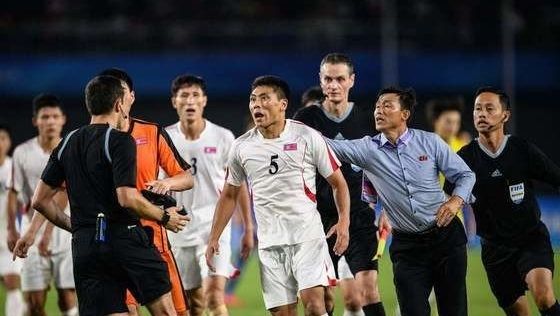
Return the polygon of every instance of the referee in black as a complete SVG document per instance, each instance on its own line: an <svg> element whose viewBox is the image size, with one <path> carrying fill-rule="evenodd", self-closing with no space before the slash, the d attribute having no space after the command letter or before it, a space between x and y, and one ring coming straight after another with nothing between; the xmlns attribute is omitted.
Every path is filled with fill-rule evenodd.
<svg viewBox="0 0 560 316"><path fill-rule="evenodd" d="M160 221L167 228L173 231L181 231L189 217L179 215L175 207L163 210L151 204L139 194L136 188L136 146L132 136L112 128L121 125L127 118L132 103L125 97L123 83L117 78L99 75L90 81L85 90L86 105L91 117L91 123L69 133L54 150L44 171L33 198L33 207L57 226L72 232L72 247L74 270L80 315L104 315L120 313L126 314L128 310L125 301L126 288L130 289L139 302L147 305L152 314L163 315L176 315L169 292L171 287L166 265L139 224L139 217ZM71 209L71 218L64 214L52 199L55 194L63 185L67 188ZM17 256L25 256L24 248Z"/></svg>
<svg viewBox="0 0 560 316"><path fill-rule="evenodd" d="M554 255L548 230L540 219L540 211L535 194L532 180L540 180L560 189L560 168L534 145L518 137L504 134L504 126L511 116L509 98L503 91L490 87L483 87L476 92L473 116L478 138L461 149L458 153L475 173L477 180L473 190L476 202L472 205L477 226L477 234L481 237L482 261L486 271L490 286L501 308L509 315L530 315L525 290L530 290L541 315L560 315L560 307L554 296L552 279L554 267ZM449 192L453 185L448 182L445 189Z"/></svg>

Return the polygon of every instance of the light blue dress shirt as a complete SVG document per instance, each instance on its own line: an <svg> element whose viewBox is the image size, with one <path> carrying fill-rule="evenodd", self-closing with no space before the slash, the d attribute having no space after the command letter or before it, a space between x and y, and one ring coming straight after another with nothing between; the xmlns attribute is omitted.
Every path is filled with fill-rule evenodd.
<svg viewBox="0 0 560 316"><path fill-rule="evenodd" d="M403 232L414 233L421 232L431 228L436 225L436 215L439 208L447 199L440 185L438 173L442 172L449 181L456 184L453 194L462 198L465 203L470 203L474 202L471 192L475 182L475 175L461 158L451 150L449 146L437 135L433 133L415 129L407 129L399 138L395 147L382 133L376 135L353 140L326 140L340 160L356 165L364 169L365 174L375 187L383 204L393 229Z"/></svg>

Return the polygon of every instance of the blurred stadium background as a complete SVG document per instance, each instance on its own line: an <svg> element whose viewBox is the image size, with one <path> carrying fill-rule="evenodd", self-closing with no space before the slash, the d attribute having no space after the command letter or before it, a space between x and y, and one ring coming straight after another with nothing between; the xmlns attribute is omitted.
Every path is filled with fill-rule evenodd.
<svg viewBox="0 0 560 316"><path fill-rule="evenodd" d="M474 92L478 86L490 84L505 89L514 99L513 117L509 130L535 143L556 162L560 163L559 131L555 127L560 116L560 2L548 0L454 1L404 0L305 1L203 0L182 1L112 0L32 0L3 3L0 13L0 120L12 127L14 146L36 134L30 120L32 97L41 92L50 92L61 96L69 118L65 131L87 123L88 119L83 100L83 89L88 80L103 68L119 67L128 71L135 81L136 104L132 111L135 116L168 125L176 121L176 115L169 102L171 80L181 73L193 73L204 77L208 83L209 104L206 110L207 118L240 134L246 125L249 85L254 77L264 74L276 74L286 79L292 86L290 113L299 107L299 96L307 87L318 84L318 66L323 55L334 51L346 53L354 60L357 76L351 99L365 106L371 106L379 88L391 84L415 87L420 103L411 126L429 129L423 111L426 100L444 96L463 96L466 102L463 127L472 133L471 110ZM469 307L473 315L501 315L489 290L474 240L469 263ZM233 315L265 315L254 258L242 277L238 293L243 305L234 310ZM560 248L560 198L550 187L539 186L544 221L550 230L555 246ZM389 258L382 258L381 288L389 316L395 303ZM555 274L556 295L560 294L558 273ZM55 297L49 303L55 315Z"/></svg>

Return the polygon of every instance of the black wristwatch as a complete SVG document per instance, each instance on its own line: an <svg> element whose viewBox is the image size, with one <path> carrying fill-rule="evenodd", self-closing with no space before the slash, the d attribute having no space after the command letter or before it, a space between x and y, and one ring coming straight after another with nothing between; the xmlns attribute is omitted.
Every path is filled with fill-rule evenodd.
<svg viewBox="0 0 560 316"><path fill-rule="evenodd" d="M170 219L170 216L167 210L163 210L163 215L160 221L159 222L160 225L165 226L166 226Z"/></svg>

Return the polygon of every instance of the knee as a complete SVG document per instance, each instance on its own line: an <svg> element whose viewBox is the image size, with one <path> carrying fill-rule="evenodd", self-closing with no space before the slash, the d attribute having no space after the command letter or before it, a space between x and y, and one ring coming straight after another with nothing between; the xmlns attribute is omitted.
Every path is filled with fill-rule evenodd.
<svg viewBox="0 0 560 316"><path fill-rule="evenodd" d="M317 316L324 315L326 312L324 303L320 300L310 300L312 301L305 302L305 315L308 316Z"/></svg>
<svg viewBox="0 0 560 316"><path fill-rule="evenodd" d="M209 286L206 291L205 294L207 301L208 308L212 309L218 306L223 305L225 304L224 297L224 289L217 287Z"/></svg>
<svg viewBox="0 0 560 316"><path fill-rule="evenodd" d="M352 293L345 293L343 298L345 307L349 310L352 311L357 311L361 309L362 307L362 301L359 292L354 292Z"/></svg>
<svg viewBox="0 0 560 316"><path fill-rule="evenodd" d="M380 294L377 286L375 285L376 286L367 287L363 289L364 297L364 305L368 305L373 303L377 303L381 301Z"/></svg>
<svg viewBox="0 0 560 316"><path fill-rule="evenodd" d="M201 315L205 307L204 300L204 298L200 291L187 291L188 302L189 304L190 310L193 315Z"/></svg>

